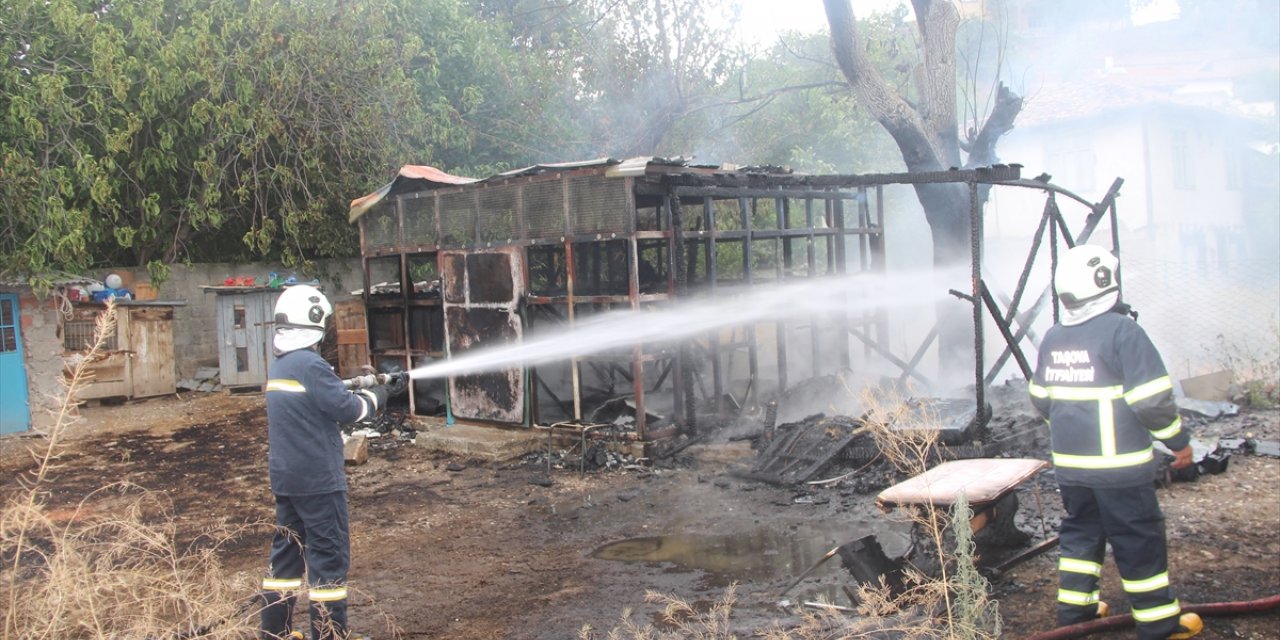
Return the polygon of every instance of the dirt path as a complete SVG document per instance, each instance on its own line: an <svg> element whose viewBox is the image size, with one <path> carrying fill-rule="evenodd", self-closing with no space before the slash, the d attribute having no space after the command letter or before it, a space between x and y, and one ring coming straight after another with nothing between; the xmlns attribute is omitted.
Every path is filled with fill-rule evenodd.
<svg viewBox="0 0 1280 640"><path fill-rule="evenodd" d="M774 620L785 623L791 614L777 607L779 591L829 547L874 531L888 550L905 539L905 525L891 522L872 507L875 486L857 482L804 492L741 480L728 472L753 454L747 446L739 443L691 447L673 468L589 473L555 469L547 487L541 462L488 464L435 454L410 445L374 451L368 464L350 469L353 548L351 617L362 631L387 638L390 619L407 638L550 640L575 637L583 625L607 632L630 607L640 623L656 621L657 607L643 602L646 589L669 593L704 606L720 597L729 583L739 582L734 619L744 638ZM70 509L103 483L126 480L166 495L183 535L193 536L216 523L269 522L271 500L265 477L266 426L260 398L207 394L86 409L86 421L73 429L48 488L48 509ZM1225 473L1160 491L1168 522L1173 577L1183 601L1196 603L1252 599L1280 593L1280 459L1236 455ZM1023 564L993 583L1008 637L1023 637L1051 628L1057 554L1051 553ZM1209 619L1205 638L1280 638L1280 612L1259 616ZM270 539L266 533L245 535L224 549L227 570L255 577L264 565ZM1280 435L1280 413L1268 412L1197 426L1198 433ZM15 491L15 478L31 466L24 449L44 442L38 438L0 439L4 493ZM823 568L787 597L808 600L844 580L837 566ZM614 551L616 558L670 558L660 565L592 557L601 544L632 540ZM1056 500L1051 479L1040 481L1050 533L1056 523ZM1110 563L1102 590L1118 609L1127 610ZM1025 514L1036 502L1029 491L1022 496ZM1022 519L1023 530L1039 529L1037 519ZM1097 638L1129 638L1131 633L1114 633Z"/></svg>

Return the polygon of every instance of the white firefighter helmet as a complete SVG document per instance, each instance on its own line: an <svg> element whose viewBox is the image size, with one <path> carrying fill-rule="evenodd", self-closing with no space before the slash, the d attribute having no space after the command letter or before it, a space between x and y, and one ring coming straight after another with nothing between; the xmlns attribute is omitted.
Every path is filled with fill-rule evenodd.
<svg viewBox="0 0 1280 640"><path fill-rule="evenodd" d="M309 285L295 285L285 289L276 301L275 310L275 334L273 338L273 345L278 353L283 353L309 347L323 339L326 319L332 314L333 309L326 296L318 289Z"/></svg>
<svg viewBox="0 0 1280 640"><path fill-rule="evenodd" d="M324 329L327 318L332 314L333 308L326 296L319 289L309 285L295 285L285 289L276 301L274 313L276 328Z"/></svg>
<svg viewBox="0 0 1280 640"><path fill-rule="evenodd" d="M1068 250L1060 257L1054 278L1054 286L1063 304L1069 309L1077 308L1119 291L1119 284L1116 273L1120 262L1110 251L1096 245L1079 245Z"/></svg>

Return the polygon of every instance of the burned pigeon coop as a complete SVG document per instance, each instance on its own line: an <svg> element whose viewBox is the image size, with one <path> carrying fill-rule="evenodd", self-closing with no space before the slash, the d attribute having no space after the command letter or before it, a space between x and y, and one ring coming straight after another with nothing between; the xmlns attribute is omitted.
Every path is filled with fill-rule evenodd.
<svg viewBox="0 0 1280 640"><path fill-rule="evenodd" d="M973 182L974 171L860 176L805 176L768 168L699 167L647 158L622 162L608 160L532 167L480 180L452 176L429 167L406 166L392 183L353 203L351 216L361 229L369 349L379 368L411 368L485 347L499 347L558 333L613 310L659 308L679 300L730 295L747 287L860 272L881 272L885 269L883 185L918 181ZM889 323L881 313L823 314L805 322L759 322L707 332L676 344L642 344L528 366L415 382L409 401L414 413L432 413L442 406L451 418L507 425L610 422L634 415L632 437L648 441L694 424L699 413L723 413L784 391L792 381L847 369L851 366L851 335L864 352L888 353ZM1017 179L1017 169L984 170L981 180Z"/></svg>

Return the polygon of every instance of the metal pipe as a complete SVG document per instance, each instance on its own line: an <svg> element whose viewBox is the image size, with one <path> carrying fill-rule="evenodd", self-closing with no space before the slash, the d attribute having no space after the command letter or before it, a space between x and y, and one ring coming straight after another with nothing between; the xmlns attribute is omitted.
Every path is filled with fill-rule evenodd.
<svg viewBox="0 0 1280 640"><path fill-rule="evenodd" d="M662 213L667 229L671 231L668 243L668 289L670 298L674 300L687 295L688 283L688 272L686 258L686 245L682 233L684 218L678 199L664 197L661 203ZM692 365L687 338L679 343L675 359L675 378L673 382L673 396L675 423L683 416L684 427L692 431L696 429L695 397L693 392L692 373Z"/></svg>
<svg viewBox="0 0 1280 640"><path fill-rule="evenodd" d="M637 344L632 349L633 390L636 409L636 430L642 440L646 440L647 420L647 414L645 410L645 401L643 345ZM639 266L639 247L636 238L632 237L627 241L628 263L628 289L631 300L630 309L634 311L640 309L638 272Z"/></svg>
<svg viewBox="0 0 1280 640"><path fill-rule="evenodd" d="M977 183L969 182L970 212L972 300L973 306L975 370L975 394L976 412L975 423L984 424L988 417L985 402L985 387L984 378L985 368L983 356L984 350L981 294L982 290L981 271L982 243L983 237L982 214L979 203Z"/></svg>
<svg viewBox="0 0 1280 640"><path fill-rule="evenodd" d="M707 198L704 201L704 221L708 235L707 245L705 249L706 271L706 287L712 298L717 295L718 283L718 237L717 222L714 208L707 206L711 199ZM719 339L719 331L711 331L708 335L708 343L711 356L713 388L712 402L716 415L720 413L722 407L723 385L723 377ZM738 200L739 207L743 207L742 200ZM702 392L706 399L705 387Z"/></svg>
<svg viewBox="0 0 1280 640"><path fill-rule="evenodd" d="M775 323L775 363L778 385L778 395L784 394L788 386L787 363L787 321L783 318L778 318ZM780 284L790 273L793 263L790 239L780 238L784 250L782 263L776 265L777 280ZM777 199L778 207L778 229L782 230L790 228L790 201L786 199ZM810 228L807 251L808 277L813 277L812 261L813 257L812 234ZM806 224L812 227L812 200L806 200Z"/></svg>
<svg viewBox="0 0 1280 640"><path fill-rule="evenodd" d="M576 276L576 265L572 241L566 240L565 245L565 258L567 317L569 328L571 332L575 325L575 300L574 296ZM582 414L580 368L580 360L577 356L570 359L573 414L575 420L582 420Z"/></svg>
<svg viewBox="0 0 1280 640"><path fill-rule="evenodd" d="M744 407L749 405L750 401L749 396L752 390L754 381L758 378L758 346L755 322L746 326L748 361L748 387L739 405ZM748 233L746 241L747 249L744 253L745 273L745 282L749 287L754 285L754 261L751 248L754 243L753 219L758 207L759 199L751 199L750 215L744 215L745 229ZM723 412L724 408L723 403L718 408L718 412ZM778 214L775 201L775 220Z"/></svg>
<svg viewBox="0 0 1280 640"><path fill-rule="evenodd" d="M1036 557L1059 545L1060 543L1060 537L1055 535L1030 548L1027 549L995 565L991 569L998 574L1003 573L1009 569L1031 558Z"/></svg>
<svg viewBox="0 0 1280 640"><path fill-rule="evenodd" d="M1042 216L1037 229L1033 236L1032 244L1017 284L1005 318L1005 323L1011 325L1016 315L1018 306L1025 291L1036 258L1039 252L1050 217L1050 206L1057 207L1054 199L1050 196L1046 201ZM1003 367L1013 348L1006 348L996 360L994 364L985 377L985 383L990 385ZM1015 340L1021 340L1020 336ZM1029 321L1026 326L1030 326Z"/></svg>
<svg viewBox="0 0 1280 640"><path fill-rule="evenodd" d="M1033 373L1029 364L1014 338L1009 326L1003 318L984 281L980 279L979 284L982 301L987 307L997 327L1005 339L1026 379L1031 381Z"/></svg>
<svg viewBox="0 0 1280 640"><path fill-rule="evenodd" d="M832 557L838 553L843 544L841 544L831 549L827 552L812 565L798 576L782 590L778 593L777 597L782 597L806 577Z"/></svg>

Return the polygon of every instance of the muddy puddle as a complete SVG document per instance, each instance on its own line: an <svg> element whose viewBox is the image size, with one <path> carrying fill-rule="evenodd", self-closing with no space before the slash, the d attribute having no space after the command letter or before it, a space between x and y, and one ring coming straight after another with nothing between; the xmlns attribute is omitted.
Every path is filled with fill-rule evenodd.
<svg viewBox="0 0 1280 640"><path fill-rule="evenodd" d="M591 557L604 560L659 565L672 572L701 571L708 587L723 587L733 583L757 583L795 579L835 547L868 534L874 534L886 553L892 556L904 553L908 545L907 533L887 523L883 526L846 529L779 530L764 528L721 534L675 534L632 538L605 544L592 552ZM836 555L811 572L790 595L806 594L806 599L820 593L830 601L845 599L837 585L853 581Z"/></svg>

